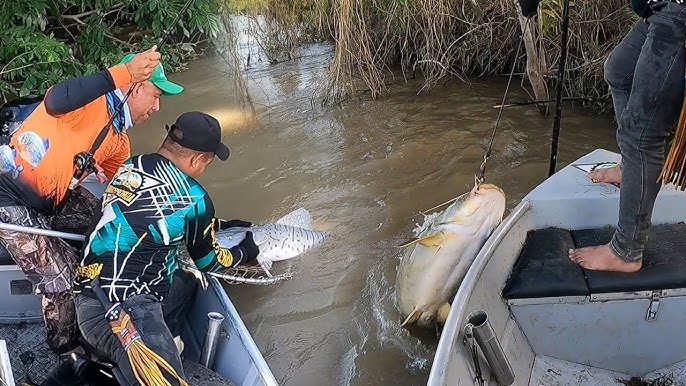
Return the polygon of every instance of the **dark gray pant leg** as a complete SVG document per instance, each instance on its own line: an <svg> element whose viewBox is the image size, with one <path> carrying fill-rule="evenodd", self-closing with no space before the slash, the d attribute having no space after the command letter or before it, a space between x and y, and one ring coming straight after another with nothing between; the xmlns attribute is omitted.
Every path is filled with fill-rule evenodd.
<svg viewBox="0 0 686 386"><path fill-rule="evenodd" d="M684 93L684 42L686 34L686 7L670 2L661 2L653 6L654 15L648 18L647 34L635 64L631 86L625 106L618 114L618 142L622 157L622 175L618 227L609 246L615 254L626 261L636 261L642 258L654 205L660 186L656 181L663 166L665 141L678 118ZM640 30L635 27L617 52L613 52L614 58L609 59L608 69L618 75L615 81L631 70L635 47L640 43ZM620 80L612 87L616 105L621 108L625 91ZM607 78L614 78L608 73Z"/></svg>
<svg viewBox="0 0 686 386"><path fill-rule="evenodd" d="M186 379L181 360L171 334L164 321L161 303L150 295L136 295L121 303L131 317L134 324L146 346L163 358L172 366L181 378ZM89 344L95 347L115 363L125 379L125 385L139 386L135 377L127 355L119 341L111 330L109 325L104 316L105 311L97 300L78 294L74 299L77 309L77 315L79 327L84 338ZM175 379L163 370L161 371L172 385L178 385Z"/></svg>
<svg viewBox="0 0 686 386"><path fill-rule="evenodd" d="M638 60L648 32L648 24L641 18L613 50L604 62L604 78L609 87L612 97L615 119L619 123L622 114L628 102L633 84L634 74Z"/></svg>
<svg viewBox="0 0 686 386"><path fill-rule="evenodd" d="M198 279L190 272L180 269L176 269L172 278L172 282L168 293L164 298L162 302L162 307L165 321L171 333L175 337L180 335L184 324L187 320L187 315L189 314L194 301L198 285Z"/></svg>

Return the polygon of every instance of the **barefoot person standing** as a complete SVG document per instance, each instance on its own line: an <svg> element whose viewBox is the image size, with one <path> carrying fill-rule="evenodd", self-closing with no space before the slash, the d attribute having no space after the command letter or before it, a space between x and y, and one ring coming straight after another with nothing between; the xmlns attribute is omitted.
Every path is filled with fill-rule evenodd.
<svg viewBox="0 0 686 386"><path fill-rule="evenodd" d="M664 148L667 137L677 121L684 96L684 45L686 38L686 0L631 0L633 9L642 17L610 54L604 65L605 77L612 95L616 120L618 125L616 136L622 159L621 164L616 167L589 173L594 182L621 184L618 228L608 244L570 250L569 258L585 269L602 271L635 272L641 269L643 253L647 239L654 205L660 186L658 179L664 160Z"/></svg>

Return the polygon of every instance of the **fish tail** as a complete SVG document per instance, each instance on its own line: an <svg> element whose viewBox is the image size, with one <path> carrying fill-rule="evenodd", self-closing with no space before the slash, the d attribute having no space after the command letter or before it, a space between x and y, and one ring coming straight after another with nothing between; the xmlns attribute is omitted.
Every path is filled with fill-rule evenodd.
<svg viewBox="0 0 686 386"><path fill-rule="evenodd" d="M401 325L401 327L405 327L405 326L416 322L419 318L421 314L421 312L416 308L415 307L412 311Z"/></svg>

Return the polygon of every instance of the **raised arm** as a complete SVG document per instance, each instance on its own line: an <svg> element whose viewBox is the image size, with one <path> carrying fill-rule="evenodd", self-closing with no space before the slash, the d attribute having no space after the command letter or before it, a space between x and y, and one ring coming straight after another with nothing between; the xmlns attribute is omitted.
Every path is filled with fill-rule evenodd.
<svg viewBox="0 0 686 386"><path fill-rule="evenodd" d="M115 89L123 87L131 83L143 82L151 76L160 59L160 53L155 51L157 47L153 46L149 49L133 56L129 62L116 65L106 70L90 75L68 79L50 88L46 94L45 101L46 111L53 116L60 116L76 110L86 105L101 96Z"/></svg>
<svg viewBox="0 0 686 386"><path fill-rule="evenodd" d="M68 79L51 87L46 94L45 101L46 112L53 116L59 116L76 110L86 105L101 96L117 88L122 87L130 83L131 77L125 65L117 65L109 69L90 75Z"/></svg>

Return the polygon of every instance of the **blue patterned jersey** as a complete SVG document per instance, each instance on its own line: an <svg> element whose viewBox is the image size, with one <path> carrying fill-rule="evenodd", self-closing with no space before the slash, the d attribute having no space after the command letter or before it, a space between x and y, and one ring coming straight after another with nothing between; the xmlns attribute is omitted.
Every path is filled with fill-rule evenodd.
<svg viewBox="0 0 686 386"><path fill-rule="evenodd" d="M133 157L123 164L107 187L101 200L102 204L89 229L80 264L76 269L74 291L93 296L89 283L92 278L99 276L100 285L112 302L121 301L135 294L149 293L161 300L168 291L172 275L177 266L177 249L184 245L198 268L203 271L213 271L239 263L228 249L220 248L215 239L216 224L212 200L197 181L183 172L167 159L159 154L147 154Z"/></svg>

